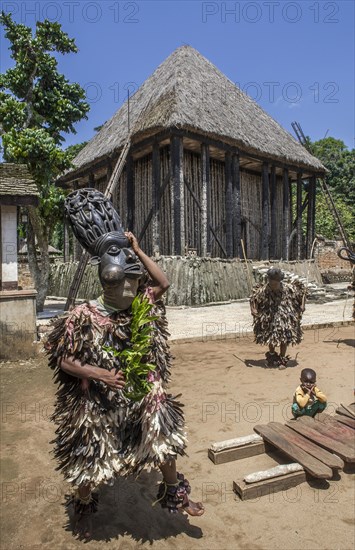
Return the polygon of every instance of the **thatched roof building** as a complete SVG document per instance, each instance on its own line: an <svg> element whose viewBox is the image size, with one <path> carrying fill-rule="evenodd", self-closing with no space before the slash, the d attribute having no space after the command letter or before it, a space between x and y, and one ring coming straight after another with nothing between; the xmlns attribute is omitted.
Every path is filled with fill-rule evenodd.
<svg viewBox="0 0 355 550"><path fill-rule="evenodd" d="M62 176L59 181L62 186L104 186L122 147L129 134L129 125L132 132L132 146L125 173L121 179L115 199L124 220L141 238L148 252L158 251L163 254L184 254L187 249L195 249L199 255L228 256L241 256L240 242L242 237L250 258L289 257L292 251L298 257L309 252L314 230L315 177L324 177L325 169L319 160L315 158L257 104L197 51L188 46L183 46L171 54L143 84L130 100L129 117L127 101L74 159L74 169ZM300 219L302 215L302 182L305 178L309 182L307 250L303 253L304 243ZM297 182L298 195L296 221L292 220L291 190L292 182ZM297 230L293 232L293 223Z"/></svg>

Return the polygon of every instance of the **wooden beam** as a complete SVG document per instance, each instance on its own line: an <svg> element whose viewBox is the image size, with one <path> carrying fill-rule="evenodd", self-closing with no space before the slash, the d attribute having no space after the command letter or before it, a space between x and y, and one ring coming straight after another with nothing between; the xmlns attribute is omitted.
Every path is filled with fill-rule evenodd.
<svg viewBox="0 0 355 550"><path fill-rule="evenodd" d="M302 173L298 171L297 178L297 191L296 196L297 194L296 215L296 236L297 256L297 260L302 260Z"/></svg>
<svg viewBox="0 0 355 550"><path fill-rule="evenodd" d="M201 145L201 171L202 179L201 202L201 256L206 257L211 251L211 242L210 225L211 221L210 208L211 193L210 184L210 167L209 146L203 142Z"/></svg>
<svg viewBox="0 0 355 550"><path fill-rule="evenodd" d="M269 260L269 240L270 236L269 219L270 206L269 185L268 163L264 161L262 169L262 220L261 243L261 260Z"/></svg>
<svg viewBox="0 0 355 550"><path fill-rule="evenodd" d="M181 136L173 135L171 139L171 163L172 185L172 199L173 239L174 247L173 254L178 255L185 255L185 236L184 187L183 154L183 141Z"/></svg>
<svg viewBox="0 0 355 550"><path fill-rule="evenodd" d="M276 259L277 247L277 238L276 225L277 219L276 182L276 168L274 164L271 166L270 179L270 207L271 211L270 220L270 259Z"/></svg>
<svg viewBox="0 0 355 550"><path fill-rule="evenodd" d="M64 219L63 226L64 224L63 239L63 256L64 263L69 262L70 260L70 244L68 226Z"/></svg>
<svg viewBox="0 0 355 550"><path fill-rule="evenodd" d="M112 173L113 169L112 167L112 163L110 159L107 163L106 181L106 184L108 184L110 180Z"/></svg>
<svg viewBox="0 0 355 550"><path fill-rule="evenodd" d="M126 222L128 231L134 232L134 215L135 201L134 168L134 164L133 159L131 154L129 154L126 161L126 180L127 202L127 211Z"/></svg>
<svg viewBox="0 0 355 550"><path fill-rule="evenodd" d="M225 222L226 242L226 246L227 258L233 257L233 206L232 183L232 156L230 151L225 152Z"/></svg>
<svg viewBox="0 0 355 550"><path fill-rule="evenodd" d="M233 481L233 490L240 496L241 500L255 499L267 495L271 495L277 492L284 491L292 487L294 487L306 481L306 472L304 471L293 472L279 477L273 478L250 484L247 483L243 480L239 480Z"/></svg>
<svg viewBox="0 0 355 550"><path fill-rule="evenodd" d="M91 188L95 188L95 176L93 172L90 172L89 177L88 187Z"/></svg>
<svg viewBox="0 0 355 550"><path fill-rule="evenodd" d="M307 232L306 241L307 255L307 259L309 259L312 251L312 247L314 239L315 229L315 219L314 221L315 213L315 193L316 177L310 177L308 187L308 197L307 220Z"/></svg>
<svg viewBox="0 0 355 550"><path fill-rule="evenodd" d="M234 152L232 156L232 186L233 218L233 256L240 258L242 254L241 247L241 204L240 181L240 161L238 153Z"/></svg>
<svg viewBox="0 0 355 550"><path fill-rule="evenodd" d="M258 455L263 453L267 451L271 451L273 448L263 441L259 442L251 443L244 446L221 450L222 451L213 451L212 449L208 449L208 456L213 463L217 465Z"/></svg>
<svg viewBox="0 0 355 550"><path fill-rule="evenodd" d="M289 223L290 212L289 189L289 178L288 169L284 167L283 174L283 232L282 245L283 243L282 252L282 258L287 261L289 258L289 236L290 232Z"/></svg>
<svg viewBox="0 0 355 550"><path fill-rule="evenodd" d="M160 153L159 144L156 140L153 146L152 159L152 208L153 212L152 219L152 231L153 253L154 255L159 254L160 248L159 220L160 184Z"/></svg>

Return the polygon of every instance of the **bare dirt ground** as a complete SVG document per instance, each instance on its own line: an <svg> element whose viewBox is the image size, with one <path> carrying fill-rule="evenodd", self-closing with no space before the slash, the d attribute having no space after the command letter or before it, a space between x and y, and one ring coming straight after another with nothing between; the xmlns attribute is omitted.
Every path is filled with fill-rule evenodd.
<svg viewBox="0 0 355 550"><path fill-rule="evenodd" d="M350 327L306 331L304 342L291 350L292 357L297 359L284 371L262 368L265 350L255 345L251 338L172 345L175 361L171 386L172 394L182 393L189 435L188 457L178 460L179 468L189 479L193 489L193 498L204 501L206 513L200 518L171 517L158 506L152 507L160 475L156 472L143 473L138 480L118 480L113 487L101 488L99 512L95 515L95 532L93 540L85 544L88 549L132 550L138 548L197 550L286 550L293 549L352 550L355 546L353 523L354 499L354 475L342 472L329 481L315 481L278 493L243 502L232 493L232 481L249 473L275 465L275 457L264 455L216 466L207 458L207 449L212 442L253 433L253 425L273 420L284 421L289 418L293 391L297 387L301 368L312 367L317 371L319 387L328 395L330 413L341 402L347 404L354 401L354 328ZM37 360L0 364L2 401L1 435L2 517L1 550L78 549L84 544L73 537L70 528L70 519L63 505L67 487L57 471L50 452L54 429L49 419L53 406L55 389L45 357L41 354Z"/></svg>

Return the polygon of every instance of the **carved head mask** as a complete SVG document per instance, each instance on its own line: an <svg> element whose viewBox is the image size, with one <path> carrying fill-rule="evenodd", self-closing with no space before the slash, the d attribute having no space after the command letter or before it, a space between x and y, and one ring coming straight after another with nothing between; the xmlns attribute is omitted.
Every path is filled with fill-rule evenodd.
<svg viewBox="0 0 355 550"><path fill-rule="evenodd" d="M82 247L92 255L91 264L99 264L99 277L103 287L112 287L121 283L125 277L135 279L142 277L143 273L143 268L124 233L120 218L110 201L100 192L90 187L71 192L65 200L65 213L75 235Z"/></svg>

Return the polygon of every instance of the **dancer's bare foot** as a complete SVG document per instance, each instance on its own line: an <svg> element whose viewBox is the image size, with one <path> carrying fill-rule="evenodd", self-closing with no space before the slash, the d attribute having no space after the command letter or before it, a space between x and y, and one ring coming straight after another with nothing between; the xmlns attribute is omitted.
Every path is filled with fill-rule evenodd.
<svg viewBox="0 0 355 550"><path fill-rule="evenodd" d="M193 502L193 501L189 499L188 505L181 508L180 509L181 512L186 512L191 516L201 516L204 514L205 510L203 504L200 502Z"/></svg>
<svg viewBox="0 0 355 550"><path fill-rule="evenodd" d="M88 513L82 513L76 515L76 523L74 529L74 534L80 538L90 539L92 535L92 512Z"/></svg>

